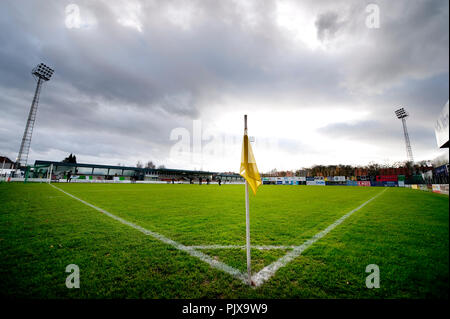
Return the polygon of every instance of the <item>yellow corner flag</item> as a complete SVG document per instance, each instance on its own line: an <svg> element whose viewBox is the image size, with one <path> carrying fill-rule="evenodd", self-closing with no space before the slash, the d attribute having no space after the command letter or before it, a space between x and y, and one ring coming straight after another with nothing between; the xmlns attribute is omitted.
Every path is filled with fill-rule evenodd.
<svg viewBox="0 0 450 319"><path fill-rule="evenodd" d="M251 146L247 133L247 128L245 122L245 127L243 143L241 159L240 171L240 175L245 178L248 183L252 189L253 193L256 195L257 189L262 183L257 167L256 163Z"/></svg>

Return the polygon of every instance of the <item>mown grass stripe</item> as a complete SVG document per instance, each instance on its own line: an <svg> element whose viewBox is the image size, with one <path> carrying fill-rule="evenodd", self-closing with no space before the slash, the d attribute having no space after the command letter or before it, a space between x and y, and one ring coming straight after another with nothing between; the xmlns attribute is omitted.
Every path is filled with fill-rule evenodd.
<svg viewBox="0 0 450 319"><path fill-rule="evenodd" d="M192 245L194 246L189 246L190 248L197 249L246 249L246 245ZM253 249L262 250L266 250L287 249L292 249L296 247L297 246L291 245L292 246L278 245L251 245L252 250Z"/></svg>
<svg viewBox="0 0 450 319"><path fill-rule="evenodd" d="M146 229L140 226L133 223L127 221L105 210L95 206L63 190L51 184L49 185L74 199L79 201L84 204L112 218L145 234L163 242L189 254L190 255L197 258L215 268L225 272L240 280L246 284L248 284L248 280L247 276L240 271L226 264L214 259L207 255L189 246L186 246L168 238L160 234Z"/></svg>
<svg viewBox="0 0 450 319"><path fill-rule="evenodd" d="M261 285L276 273L277 270L286 265L294 259L301 255L303 251L304 251L321 238L328 234L332 230L339 225L346 219L354 213L359 210L379 196L384 193L387 189L387 188L382 191L359 206L343 216L337 220L332 224L322 231L316 234L311 238L305 242L301 245L294 247L292 251L288 252L287 254L271 264L265 267L260 271L252 277L252 281L255 286L259 286Z"/></svg>

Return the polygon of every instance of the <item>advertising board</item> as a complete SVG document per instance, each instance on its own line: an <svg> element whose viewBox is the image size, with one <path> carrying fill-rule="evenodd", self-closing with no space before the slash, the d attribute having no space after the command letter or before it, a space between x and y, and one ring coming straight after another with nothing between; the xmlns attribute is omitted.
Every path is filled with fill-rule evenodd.
<svg viewBox="0 0 450 319"><path fill-rule="evenodd" d="M432 187L432 192L437 193L441 193L440 185L438 184L433 184Z"/></svg>
<svg viewBox="0 0 450 319"><path fill-rule="evenodd" d="M322 186L325 186L326 185L324 180L321 181L319 180L315 181L308 181L307 180L306 185Z"/></svg>
<svg viewBox="0 0 450 319"><path fill-rule="evenodd" d="M396 182L398 179L398 175L377 175L376 177L376 181L384 182L388 182L388 181L392 182Z"/></svg>

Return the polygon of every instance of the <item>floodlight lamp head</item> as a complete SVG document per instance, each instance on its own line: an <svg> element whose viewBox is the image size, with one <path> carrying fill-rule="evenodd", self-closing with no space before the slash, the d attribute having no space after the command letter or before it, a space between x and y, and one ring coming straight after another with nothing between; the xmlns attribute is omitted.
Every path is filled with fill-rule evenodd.
<svg viewBox="0 0 450 319"><path fill-rule="evenodd" d="M53 69L42 63L39 64L39 65L32 70L32 74L37 77L46 81L50 80L51 77L54 71Z"/></svg>
<svg viewBox="0 0 450 319"><path fill-rule="evenodd" d="M409 114L403 109L405 108L401 108L397 110L396 109L395 113L398 119L406 118Z"/></svg>

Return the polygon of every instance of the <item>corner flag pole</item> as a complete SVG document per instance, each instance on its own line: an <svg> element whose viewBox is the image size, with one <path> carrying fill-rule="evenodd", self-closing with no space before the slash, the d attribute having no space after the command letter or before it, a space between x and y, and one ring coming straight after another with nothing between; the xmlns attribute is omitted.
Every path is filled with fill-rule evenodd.
<svg viewBox="0 0 450 319"><path fill-rule="evenodd" d="M246 246L247 262L247 266L248 280L250 286L252 284L251 275L251 261L250 238L250 225L249 206L248 183L246 179L245 184L245 196L246 218ZM244 143L244 163L248 164L248 145ZM245 123L244 135L247 135L247 115L244 115L244 125Z"/></svg>

